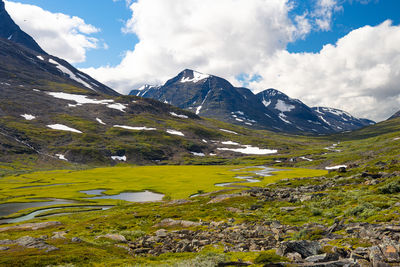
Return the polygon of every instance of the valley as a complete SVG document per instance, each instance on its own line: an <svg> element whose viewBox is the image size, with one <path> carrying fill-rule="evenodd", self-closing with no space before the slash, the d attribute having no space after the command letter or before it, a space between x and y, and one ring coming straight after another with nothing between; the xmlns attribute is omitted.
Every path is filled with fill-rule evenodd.
<svg viewBox="0 0 400 267"><path fill-rule="evenodd" d="M317 105L310 106L275 89L265 89L256 93L218 76L187 69L158 86L145 85L125 95L96 80L65 60L44 51L36 41L15 23L5 8L10 2L0 2L0 266L20 267L143 266L207 267L238 266L385 266L400 266L400 112L381 122L356 117L343 110ZM242 86L250 85L263 77L243 75ZM159 72L145 69L148 80L155 80ZM78 31L100 33L100 29L88 27ZM129 82L124 90L132 89Z"/></svg>

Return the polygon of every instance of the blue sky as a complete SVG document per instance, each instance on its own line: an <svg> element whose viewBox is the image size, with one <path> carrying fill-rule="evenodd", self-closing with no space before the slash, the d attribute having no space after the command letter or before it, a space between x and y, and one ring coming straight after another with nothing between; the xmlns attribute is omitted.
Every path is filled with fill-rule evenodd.
<svg viewBox="0 0 400 267"><path fill-rule="evenodd" d="M95 67L99 67L103 65L115 65L119 64L125 51L133 49L138 40L137 35L123 33L121 29L123 28L126 21L131 18L132 14L127 3L122 0L117 1L107 0L10 0L15 2L36 5L55 13L62 13L83 18L85 22L102 30L93 36L102 40L108 45L108 49L92 49L88 51L86 61L74 65L81 68ZM333 43L353 30L366 25L377 25L390 18L396 24L400 24L400 1L396 0L375 0L365 1L369 4L363 4L356 0L351 1L343 1L343 10L336 12L333 18L332 28L328 31L316 31L311 33L303 40L299 40L288 44L287 49L291 52L319 52L325 44ZM295 16L301 14L306 10L311 10L316 0L306 0L304 1L296 1L294 8L290 15Z"/></svg>
<svg viewBox="0 0 400 267"><path fill-rule="evenodd" d="M387 118L400 109L400 0L134 0L4 0L8 11L16 22L48 52L69 61L78 68L121 93L126 93L145 84L159 85L186 68L223 77L237 86L245 86L257 93L268 88L275 88L312 106L326 106L345 110L359 117L365 117L379 121Z"/></svg>

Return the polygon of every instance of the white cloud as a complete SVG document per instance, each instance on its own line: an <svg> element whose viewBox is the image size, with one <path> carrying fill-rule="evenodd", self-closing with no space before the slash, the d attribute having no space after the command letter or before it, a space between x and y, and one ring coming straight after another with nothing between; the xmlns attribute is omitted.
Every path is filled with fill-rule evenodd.
<svg viewBox="0 0 400 267"><path fill-rule="evenodd" d="M327 45L318 53L290 53L281 49L267 64L260 62L253 70L263 77L262 81L251 83L250 87L255 88L256 92L268 87L279 88L291 96L299 98L309 105L324 105L343 109L358 116L381 120L386 119L396 111L400 109L399 99L400 95L399 87L400 81L400 48L398 44L400 40L400 26L393 26L389 20L375 27L366 26L353 31L341 39L334 45Z"/></svg>
<svg viewBox="0 0 400 267"><path fill-rule="evenodd" d="M251 68L258 60L285 48L287 43L308 33L310 29L304 19L298 19L300 29L287 17L291 7L287 0L201 0L141 0L131 5L133 16L128 22L124 30L128 33L135 33L140 40L133 51L127 51L120 65L116 67L105 67L97 69L85 69L92 75L121 91L126 92L135 87L144 83L159 83L186 68L195 68L201 71L218 75L233 76Z"/></svg>
<svg viewBox="0 0 400 267"><path fill-rule="evenodd" d="M9 1L5 1L6 8L13 20L26 32L33 37L44 50L49 53L63 58L72 63L82 62L85 61L87 50L99 48L105 46L105 44L99 44L99 40L91 36L91 35L100 31L99 29L87 23L79 17L66 15L61 13L52 13L34 5L23 4Z"/></svg>
<svg viewBox="0 0 400 267"><path fill-rule="evenodd" d="M318 53L289 53L286 49L287 44L304 37L313 30L326 31L330 29L334 13L340 11L341 7L336 0L318 0L314 9L290 19L289 15L293 2L284 0L159 0L139 0L130 6L133 13L132 19L127 22L124 32L136 34L140 41L135 48L126 52L123 60L118 66L86 69L93 76L124 93L145 83L156 84L162 83L187 67L206 73L222 76L237 85L248 83L251 77L263 77L250 83L249 87L257 91L272 87L283 91L290 96L299 98L310 105L327 106L344 109L358 116L380 120L385 119L400 108L398 86L400 82L400 28L388 22L374 27L367 26L353 31L339 40L335 45L327 45ZM245 77L250 77L245 81L239 81L234 78L241 74Z"/></svg>

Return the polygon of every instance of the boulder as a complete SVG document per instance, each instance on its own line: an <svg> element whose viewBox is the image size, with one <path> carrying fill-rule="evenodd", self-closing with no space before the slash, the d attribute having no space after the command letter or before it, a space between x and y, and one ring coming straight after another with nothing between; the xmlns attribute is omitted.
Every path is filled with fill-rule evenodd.
<svg viewBox="0 0 400 267"><path fill-rule="evenodd" d="M153 226L154 227L185 227L183 228L199 226L202 224L200 223L194 222L182 220L164 219L159 223Z"/></svg>
<svg viewBox="0 0 400 267"><path fill-rule="evenodd" d="M318 241L310 241L302 240L300 241L294 241L282 242L279 247L277 251L277 255L285 256L289 253L293 253L295 252L299 253L302 257L302 258L306 258L314 255L318 255L321 251L322 248Z"/></svg>
<svg viewBox="0 0 400 267"><path fill-rule="evenodd" d="M125 237L119 234L107 234L105 235L97 236L96 239L104 238L119 242L125 242L127 241Z"/></svg>
<svg viewBox="0 0 400 267"><path fill-rule="evenodd" d="M37 238L34 238L29 236L25 236L15 240L15 243L21 246L23 246L27 248L34 248L42 250L46 250L44 251L49 252L56 250L58 250L58 248L54 246L48 244L41 239Z"/></svg>

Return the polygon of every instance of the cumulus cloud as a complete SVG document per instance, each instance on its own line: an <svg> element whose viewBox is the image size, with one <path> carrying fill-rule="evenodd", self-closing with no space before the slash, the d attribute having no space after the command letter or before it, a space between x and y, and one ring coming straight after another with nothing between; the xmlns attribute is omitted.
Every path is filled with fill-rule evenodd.
<svg viewBox="0 0 400 267"><path fill-rule="evenodd" d="M140 0L130 5L133 15L124 28L125 33L135 33L140 40L134 49L127 51L121 63L117 66L86 69L90 74L123 93L147 83L159 85L185 68L189 68L227 78L236 85L247 85L256 92L271 87L281 90L293 97L299 98L311 106L327 106L344 109L358 116L380 120L385 119L400 108L398 87L400 80L400 53L398 44L400 40L400 28L387 21L375 27L367 26L353 31L333 45L327 45L318 53L289 53L286 49L287 44L301 38L305 38L311 31L325 31L330 29L334 13L340 11L341 7L337 0L318 0L315 7L301 15L290 17L293 2L284 0L158 0Z"/></svg>
<svg viewBox="0 0 400 267"><path fill-rule="evenodd" d="M146 82L157 83L161 82L187 67L194 68L204 72L231 77L251 68L258 60L285 48L287 43L308 33L310 29L306 19L299 17L297 23L290 20L288 16L291 6L288 1L280 0L201 0L140 0L130 6L133 16L127 23L124 32L136 34L140 40L133 51L127 51L120 65L116 67L105 67L97 69L86 69L89 73L123 92L127 92L134 87Z"/></svg>
<svg viewBox="0 0 400 267"><path fill-rule="evenodd" d="M277 52L268 63L260 62L253 70L262 76L263 80L251 83L250 87L255 88L255 91L260 91L268 87L280 88L291 96L299 98L310 105L322 105L340 108L362 117L368 117L377 120L386 119L396 111L400 109L400 92L399 88L400 80L400 48L398 44L400 40L400 26L394 26L391 21L387 21L375 27L366 26L353 31L337 41L336 45L327 45L318 53L290 53L284 50Z"/></svg>
<svg viewBox="0 0 400 267"><path fill-rule="evenodd" d="M33 37L46 52L64 58L72 63L76 63L85 61L87 49L105 48L106 44L102 43L96 38L92 37L91 35L100 31L99 29L87 23L79 17L66 15L61 13L52 13L34 5L23 4L9 1L5 1L6 8L13 20L26 32Z"/></svg>

